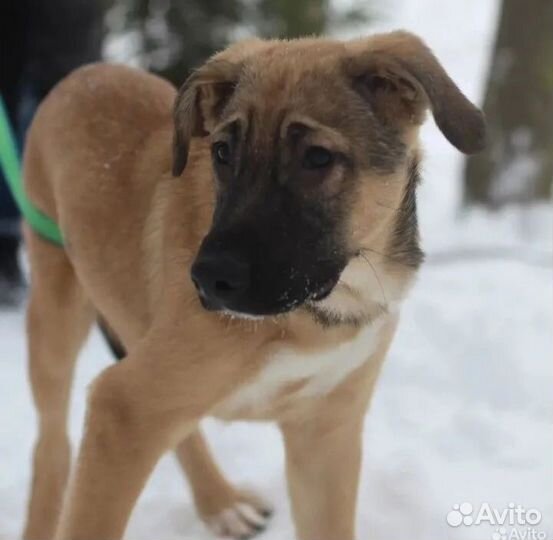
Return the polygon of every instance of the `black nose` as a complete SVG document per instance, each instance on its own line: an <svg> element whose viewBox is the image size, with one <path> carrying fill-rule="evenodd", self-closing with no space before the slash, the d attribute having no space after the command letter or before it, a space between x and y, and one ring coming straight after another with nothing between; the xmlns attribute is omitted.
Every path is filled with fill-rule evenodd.
<svg viewBox="0 0 553 540"><path fill-rule="evenodd" d="M235 255L228 253L218 253L216 254L200 254L191 269L191 277L205 306L212 309L219 309L230 306L236 300L250 287L250 265Z"/></svg>

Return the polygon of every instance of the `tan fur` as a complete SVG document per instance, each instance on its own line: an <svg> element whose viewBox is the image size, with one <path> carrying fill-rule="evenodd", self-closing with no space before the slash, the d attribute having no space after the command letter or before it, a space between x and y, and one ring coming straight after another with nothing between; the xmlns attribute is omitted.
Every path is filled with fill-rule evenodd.
<svg viewBox="0 0 553 540"><path fill-rule="evenodd" d="M66 433L67 400L75 357L96 312L104 318L128 350L128 358L103 372L95 381L90 392L86 430L55 538L59 540L115 540L123 535L130 512L151 470L164 451L177 448L178 457L190 480L200 515L208 522L245 503L262 517L269 509L258 498L233 488L214 464L197 425L204 416L213 414L226 418L267 418L280 422L284 435L292 507L299 540L352 540L361 451L361 424L380 368L397 323L397 308L412 280L414 270L375 255L369 263L359 258L352 259L335 291L322 303L329 312L363 314L368 325L379 322L372 352L333 387L319 394L301 393L312 381L301 377L285 381L260 408L232 410L232 397L257 380L284 349L311 360L355 339L365 327L343 324L325 328L305 309L258 321L237 320L203 310L187 273L202 239L209 229L214 198L208 133L216 131L219 114L242 69L246 69L259 113L271 117L275 100L308 101L317 118L301 112L303 120L319 127L315 136L331 145L345 145L354 151L364 133L350 134L325 127L326 101L313 90L320 69L342 80L354 59L357 66L371 50L383 50L404 73L403 59L419 54L420 65L435 74L437 62L416 38L402 33L349 43L310 39L292 42L250 41L231 47L198 71L179 92L173 125L174 88L158 78L124 67L97 65L80 69L60 84L40 107L29 134L25 163L26 190L35 204L59 222L66 241L65 251L47 244L29 230L27 234L33 281L28 315L31 382L41 423L25 540L52 539L68 472L69 450ZM368 176L355 189L348 225L352 245L384 254L397 208L405 191L408 160L418 152L416 132L428 103L447 125L450 117L441 108L450 96L459 119L470 122L468 106L449 86L450 82L440 66L436 86L447 86L442 93L423 78L399 105L380 95L400 122L407 156L391 173ZM238 524L234 518L216 523L218 532L235 535L256 530L244 516ZM448 133L467 146L473 133ZM240 101L229 114L242 115Z"/></svg>

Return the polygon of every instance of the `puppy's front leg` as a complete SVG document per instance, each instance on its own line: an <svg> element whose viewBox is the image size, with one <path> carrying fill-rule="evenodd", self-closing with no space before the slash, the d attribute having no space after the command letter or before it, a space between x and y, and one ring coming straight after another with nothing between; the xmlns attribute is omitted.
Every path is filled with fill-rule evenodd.
<svg viewBox="0 0 553 540"><path fill-rule="evenodd" d="M95 383L90 396L85 431L75 472L67 492L56 538L60 540L115 540L123 535L128 517L137 498L149 474L165 448L171 431L170 426L154 426L153 417L141 419L141 410L130 405L125 396L125 389L119 374L119 365L103 373ZM126 361L135 361L130 356Z"/></svg>
<svg viewBox="0 0 553 540"><path fill-rule="evenodd" d="M361 460L361 435L363 420L362 414L351 418L343 418L343 423L330 423L322 417L308 418L305 422L287 423L281 426L285 442L287 479L298 540L353 540L356 502Z"/></svg>
<svg viewBox="0 0 553 540"><path fill-rule="evenodd" d="M121 363L106 370L94 384L91 392L85 433L75 473L70 485L56 536L57 540L116 540L122 536L132 508L152 469L163 452L173 447L197 425L197 421L239 384L255 361L247 360L241 355L223 354L225 343L213 347L213 341L200 340L189 317L187 321L189 333L166 335L153 336L135 350Z"/></svg>
<svg viewBox="0 0 553 540"><path fill-rule="evenodd" d="M295 419L281 424L285 444L287 476L298 540L354 540L356 502L361 462L363 421L383 362L397 325L397 318L393 316L381 331L380 342L372 357L329 394L316 399Z"/></svg>

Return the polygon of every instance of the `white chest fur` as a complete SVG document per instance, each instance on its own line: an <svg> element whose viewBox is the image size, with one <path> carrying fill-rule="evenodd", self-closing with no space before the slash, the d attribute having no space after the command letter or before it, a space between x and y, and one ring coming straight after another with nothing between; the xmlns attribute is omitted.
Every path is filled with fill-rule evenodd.
<svg viewBox="0 0 553 540"><path fill-rule="evenodd" d="M225 401L222 407L223 416L240 416L242 411L250 411L263 410L283 388L296 382L307 381L294 395L295 399L311 397L327 393L340 383L353 371L369 360L377 347L381 329L384 323L384 317L361 329L351 340L343 342L332 348L311 354L301 353L295 350L284 348L274 355L253 382L247 384Z"/></svg>

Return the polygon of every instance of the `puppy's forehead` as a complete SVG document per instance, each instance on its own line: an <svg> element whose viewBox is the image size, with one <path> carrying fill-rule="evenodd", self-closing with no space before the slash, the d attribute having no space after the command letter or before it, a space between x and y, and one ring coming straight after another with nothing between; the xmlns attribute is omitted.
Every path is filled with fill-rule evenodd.
<svg viewBox="0 0 553 540"><path fill-rule="evenodd" d="M390 173L402 159L405 149L397 134L392 128L385 128L377 122L371 109L355 88L354 83L344 66L350 56L343 43L339 42L314 40L302 40L286 42L263 42L260 49L245 60L237 87L228 105L223 123L233 116L242 118L241 134L256 150L256 154L261 155L264 149L271 148L283 134L283 128L294 118L303 118L319 134L324 132L331 135L330 147L347 149L353 152L361 167L373 166ZM327 145L321 140L313 144Z"/></svg>
<svg viewBox="0 0 553 540"><path fill-rule="evenodd" d="M301 40L278 41L267 41L265 46L249 57L252 65L258 64L275 70L291 68L300 70L307 69L311 66L320 64L332 59L337 58L345 54L346 49L344 43L338 41L318 39L299 39Z"/></svg>
<svg viewBox="0 0 553 540"><path fill-rule="evenodd" d="M309 84L326 79L336 78L339 67L340 60L344 52L343 44L336 42L331 42L312 40L269 43L266 48L248 58L244 63L240 85L245 88L250 89L260 94L268 94L277 99L299 97Z"/></svg>
<svg viewBox="0 0 553 540"><path fill-rule="evenodd" d="M356 97L341 68L341 60L343 56L343 44L309 40L294 42L279 42L245 60L237 88L228 105L224 120L225 125L232 119L239 119L245 124L255 125L254 130L262 126L265 133L270 126L273 131L290 123L291 119L303 118L311 128L326 126L338 128L352 126L352 119L347 120L347 108Z"/></svg>

